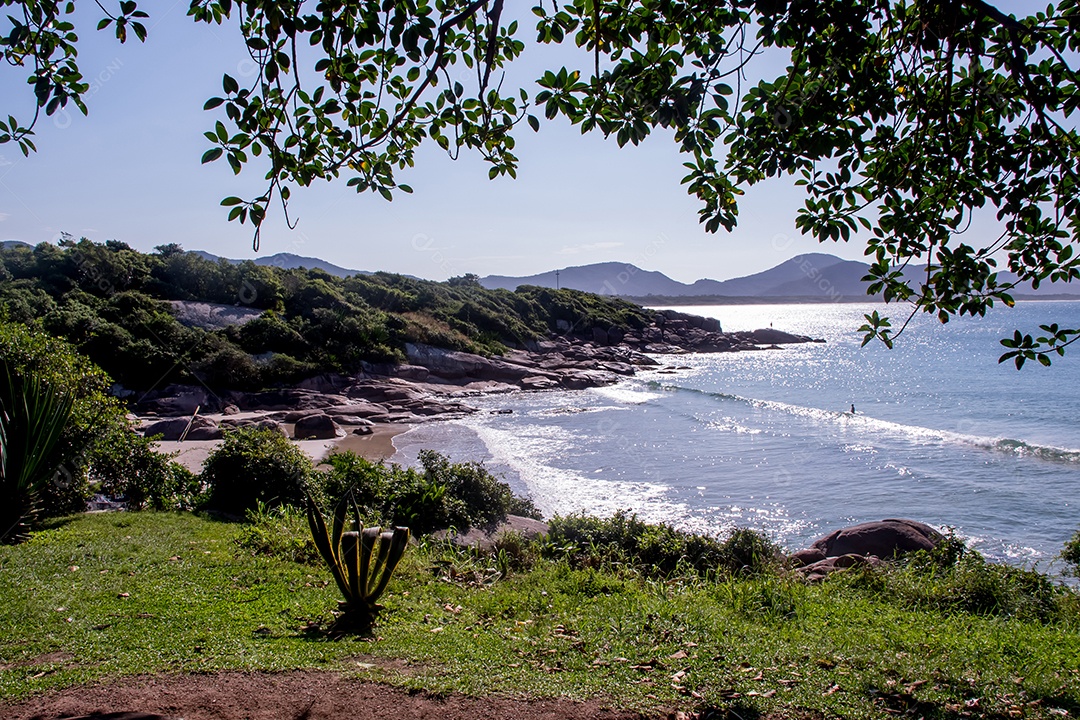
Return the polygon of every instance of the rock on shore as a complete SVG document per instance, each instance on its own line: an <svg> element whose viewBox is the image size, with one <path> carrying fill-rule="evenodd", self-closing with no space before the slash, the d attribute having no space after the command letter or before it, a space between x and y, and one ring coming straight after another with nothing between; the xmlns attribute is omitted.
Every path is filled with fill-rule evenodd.
<svg viewBox="0 0 1080 720"><path fill-rule="evenodd" d="M907 519L886 519L881 521L863 523L835 531L818 539L807 549L796 552L790 558L799 573L809 580L816 581L835 571L862 565L876 565L904 554L921 550L931 551L945 538L937 530L923 523Z"/></svg>

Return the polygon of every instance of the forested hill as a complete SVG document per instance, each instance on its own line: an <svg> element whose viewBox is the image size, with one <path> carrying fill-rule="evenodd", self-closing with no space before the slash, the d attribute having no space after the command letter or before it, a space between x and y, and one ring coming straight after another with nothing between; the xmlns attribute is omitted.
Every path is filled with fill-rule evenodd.
<svg viewBox="0 0 1080 720"><path fill-rule="evenodd" d="M212 261L172 244L147 255L113 240L100 245L84 239L77 242L0 247L0 319L26 323L39 321L47 331L67 339L128 389L145 390L173 383L202 382L214 388L248 389L293 383L321 372L354 372L365 362L402 362L406 343L418 342L446 348L492 355L556 332L590 336L593 327L644 328L652 314L629 302L572 290L524 287L514 291L484 289L472 275L439 283L386 273L337 277L320 270L286 269L245 262ZM214 311L191 303L210 303L249 309L247 322L213 329L177 319Z"/></svg>

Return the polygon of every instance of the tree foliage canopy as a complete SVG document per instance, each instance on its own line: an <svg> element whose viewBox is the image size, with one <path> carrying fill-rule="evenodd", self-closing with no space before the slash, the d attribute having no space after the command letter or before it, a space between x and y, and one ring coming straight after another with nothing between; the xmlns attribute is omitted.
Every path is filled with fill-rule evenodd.
<svg viewBox="0 0 1080 720"><path fill-rule="evenodd" d="M224 74L221 94L205 103L216 115L203 162L225 159L237 174L250 164L265 170L266 190L256 198L226 197L229 219L260 228L270 205L279 202L287 218L291 190L344 175L357 192L412 192L394 173L413 164L417 147L429 140L455 156L463 150L478 152L489 164L491 177L516 174L514 134L523 120L534 128L561 116L580 127L634 145L663 127L685 157L687 190L701 201L700 220L709 232L736 226L739 195L766 178L792 175L807 192L796 225L821 241L865 241L872 263L869 291L947 320L957 314L980 315L996 303L1011 305L1014 286L1080 278L1080 260L1072 253L1080 234L1080 143L1073 119L1079 96L1074 66L1080 43L1078 0L1066 0L1019 19L982 0L582 0L537 4L531 34L505 12L503 0L332 0L286 3L279 0L192 0L189 13L196 22L236 25L258 71L246 82ZM6 61L28 70L39 113L53 113L70 102L85 112L87 86L77 68L73 1L0 0L15 11L0 42ZM574 46L581 67L553 68L537 79L538 89L503 88L503 69L526 51L527 33L538 43ZM1080 336L1080 330L1045 325L1045 336L1008 338L1003 359L1048 361ZM146 37L145 13L131 0L121 0L98 24L121 40ZM16 142L30 153L35 116L26 122L10 116L0 127L0 142ZM750 83L754 60L763 53L779 53L789 61L780 76ZM996 239L964 235L977 213L993 215L1001 231ZM890 344L899 331L877 314L868 317L865 332ZM1002 264L1019 278L1007 282L996 275ZM926 265L917 282L902 271Z"/></svg>

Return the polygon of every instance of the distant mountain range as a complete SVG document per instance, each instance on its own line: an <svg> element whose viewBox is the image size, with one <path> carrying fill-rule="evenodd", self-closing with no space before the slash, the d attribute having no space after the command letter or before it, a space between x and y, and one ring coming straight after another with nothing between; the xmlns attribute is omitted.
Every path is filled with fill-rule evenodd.
<svg viewBox="0 0 1080 720"><path fill-rule="evenodd" d="M331 275L339 277L345 277L353 275L368 275L373 273L369 271L355 270L344 268L320 259L292 254L283 252L264 257L255 258L253 262L258 265L278 267L284 269L302 268L307 269L320 269ZM224 259L228 262L235 264L241 262L240 260L224 258L202 250L193 252L203 258L215 262L220 259Z"/></svg>
<svg viewBox="0 0 1080 720"><path fill-rule="evenodd" d="M869 265L823 253L808 253L790 259L762 272L727 280L701 279L689 284L675 280L660 272L645 270L628 263L610 262L563 268L540 274L520 277L493 275L480 278L481 285L490 289L502 288L512 290L524 284L552 288L559 287L627 298L645 304L678 304L771 301L814 302L870 300L863 279L868 273ZM287 252L254 259L255 264L286 269L302 268L322 270L334 276L369 275L373 272L345 268L320 259ZM1068 286L1047 283L1039 289L1013 292L1018 298L1080 298L1080 285ZM205 251L192 251L211 262L222 259L235 264L241 260L224 258ZM925 266L909 268L905 274L915 282L925 270ZM27 245L19 240L0 241L0 247ZM999 276L1004 282L1015 276L1003 271Z"/></svg>
<svg viewBox="0 0 1080 720"><path fill-rule="evenodd" d="M568 268L528 277L489 276L479 280L484 287L513 289L524 284L568 288L633 298L778 298L834 300L854 297L864 300L866 284L861 280L867 273L868 265L821 253L810 253L790 259L766 271L743 277L722 281L702 279L690 284L679 282L659 272L643 270L633 265L618 263L604 263Z"/></svg>
<svg viewBox="0 0 1080 720"><path fill-rule="evenodd" d="M520 285L569 288L607 295L614 295L649 304L676 304L718 302L777 301L813 302L873 300L866 293L867 283L862 280L869 272L869 264L820 253L809 253L795 257L767 270L747 276L722 281L702 279L690 284L679 282L659 272L643 270L631 264L604 263L564 268L546 273L524 277L486 276L479 281L486 288L514 289ZM1030 289L1013 293L1017 297L1080 297L1080 287L1070 287L1067 293L1063 286L1046 284L1037 291ZM925 270L925 266L909 268L905 275L915 282ZM1008 280L1014 276L1004 272L999 274L1002 280Z"/></svg>

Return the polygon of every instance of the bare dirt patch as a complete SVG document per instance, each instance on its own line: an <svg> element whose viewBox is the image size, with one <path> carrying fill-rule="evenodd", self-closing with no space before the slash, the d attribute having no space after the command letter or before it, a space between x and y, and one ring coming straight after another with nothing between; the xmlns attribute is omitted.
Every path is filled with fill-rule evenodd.
<svg viewBox="0 0 1080 720"><path fill-rule="evenodd" d="M8 663L0 663L0 670L6 670L16 668L49 665L68 662L74 658L71 654L63 652L50 652L30 659Z"/></svg>
<svg viewBox="0 0 1080 720"><path fill-rule="evenodd" d="M583 703L560 699L528 700L504 698L476 698L453 694L441 696L352 679L333 672L295 671L286 673L224 673L165 676L145 676L57 691L16 704L0 704L0 716L12 720L54 720L79 717L100 718L120 717L119 713L133 713L129 717L199 720L331 720L357 717L417 720L645 720L639 713L611 709L598 700Z"/></svg>

